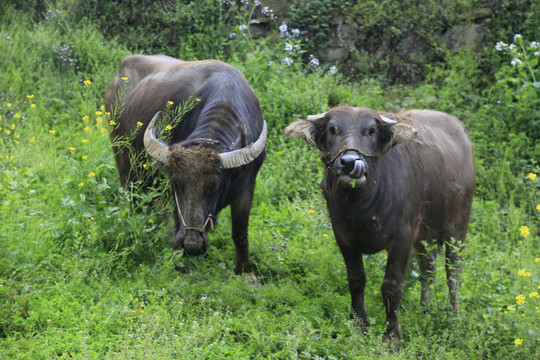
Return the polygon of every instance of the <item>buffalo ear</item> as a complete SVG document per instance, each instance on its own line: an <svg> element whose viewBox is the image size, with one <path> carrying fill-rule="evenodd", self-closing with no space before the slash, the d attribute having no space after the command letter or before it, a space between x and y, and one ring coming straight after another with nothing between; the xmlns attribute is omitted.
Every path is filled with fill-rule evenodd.
<svg viewBox="0 0 540 360"><path fill-rule="evenodd" d="M390 130L392 134L389 144L387 145L387 149L396 145L400 143L413 140L417 138L418 134L417 130L412 126L408 124L402 122L398 122L390 127Z"/></svg>
<svg viewBox="0 0 540 360"><path fill-rule="evenodd" d="M313 121L301 119L296 119L285 128L284 132L288 137L295 138L299 138L305 140L309 144L318 147L316 141L317 135L319 132L319 126Z"/></svg>

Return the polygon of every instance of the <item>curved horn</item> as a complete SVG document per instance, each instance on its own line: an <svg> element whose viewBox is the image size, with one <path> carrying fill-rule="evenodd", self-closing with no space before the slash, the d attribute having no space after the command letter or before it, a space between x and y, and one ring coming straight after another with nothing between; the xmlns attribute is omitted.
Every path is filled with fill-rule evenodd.
<svg viewBox="0 0 540 360"><path fill-rule="evenodd" d="M163 164L167 164L168 156L169 146L162 140L158 138L157 133L157 128L154 126L161 111L158 111L154 116L145 131L144 138L144 146L146 150L152 158Z"/></svg>
<svg viewBox="0 0 540 360"><path fill-rule="evenodd" d="M307 116L307 120L312 121L316 121L321 119L326 115L326 111L325 113L323 113L315 115L309 115Z"/></svg>
<svg viewBox="0 0 540 360"><path fill-rule="evenodd" d="M393 120L389 118L379 114L379 117L380 115L382 121L387 124L392 125L397 124L397 121Z"/></svg>
<svg viewBox="0 0 540 360"><path fill-rule="evenodd" d="M250 144L245 147L241 149L235 150L229 152L223 153L218 154L221 161L224 169L228 169L242 166L246 165L258 157L263 151L265 147L267 135L267 130L266 121L264 121L263 126L261 133L259 137L254 143Z"/></svg>

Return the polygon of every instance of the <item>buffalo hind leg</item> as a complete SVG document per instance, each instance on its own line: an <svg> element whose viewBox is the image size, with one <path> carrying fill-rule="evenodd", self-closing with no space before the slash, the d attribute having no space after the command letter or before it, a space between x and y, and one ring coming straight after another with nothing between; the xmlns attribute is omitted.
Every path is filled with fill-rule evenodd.
<svg viewBox="0 0 540 360"><path fill-rule="evenodd" d="M446 248L446 259L445 263L447 280L449 291L450 303L454 312L455 313L459 313L460 309L458 297L458 289L460 282L460 276L462 268L462 253L464 246L464 241L456 238L450 238L445 242ZM464 239L463 235L462 239Z"/></svg>
<svg viewBox="0 0 540 360"><path fill-rule="evenodd" d="M426 249L425 242L419 242L416 247L418 260L419 263L421 287L421 304L425 306L430 304L432 299L432 290L431 288L433 284L436 268L436 264L437 250L436 246L429 246Z"/></svg>
<svg viewBox="0 0 540 360"><path fill-rule="evenodd" d="M231 204L232 237L235 245L235 264L234 271L236 274L247 273L253 280L257 279L252 275L252 264L249 258L249 239L248 234L249 218L253 196L254 184L240 194Z"/></svg>

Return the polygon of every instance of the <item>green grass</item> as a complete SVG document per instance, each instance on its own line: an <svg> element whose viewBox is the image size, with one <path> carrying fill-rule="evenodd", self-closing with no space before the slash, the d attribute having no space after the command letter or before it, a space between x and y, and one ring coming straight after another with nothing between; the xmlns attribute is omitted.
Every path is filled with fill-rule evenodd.
<svg viewBox="0 0 540 360"><path fill-rule="evenodd" d="M413 87L383 88L375 78L350 85L339 75L324 74L321 69L310 71L298 62L289 68L278 60L286 54L263 41L248 40L248 49L231 57L230 62L247 76L261 101L264 116L270 127L267 159L259 175L250 223L250 252L260 284L255 285L232 271L234 256L228 208L221 213L215 230L210 234L211 249L207 260L191 259L191 273L183 274L173 269L184 260L170 250L172 220L159 215L150 203L153 195L121 190L111 151L106 117L99 113L104 91L127 52L122 45L106 40L88 23L72 25L65 18L59 23L46 20L36 23L21 12L8 9L0 24L0 242L0 358L17 359L89 358L94 359L209 359L220 358L243 359L366 359L381 358L476 359L537 358L539 354L540 260L539 209L540 178L530 180L529 173L539 173L537 138L524 124L525 113L531 113L530 124L538 123L538 98L526 69L521 72L503 66L497 74L503 80L484 92L470 88L468 68L472 53L458 53L448 67L435 70L431 81ZM478 180L460 290L461 315L450 314L442 255L439 260L433 300L427 314L420 304L420 286L415 259L411 264L400 312L405 348L399 353L388 351L381 343L385 325L380 290L386 259L385 253L366 257L368 318L372 325L364 334L349 320L349 295L345 269L318 187L323 168L315 152L299 142L286 140L281 131L293 118L320 112L340 103L394 110L413 107L437 108L460 116L469 126L476 153ZM76 66L69 65L58 58L59 44L72 46ZM516 108L511 97L517 91L524 95ZM528 226L529 234L520 233L521 226ZM497 98L509 102L497 105Z"/></svg>

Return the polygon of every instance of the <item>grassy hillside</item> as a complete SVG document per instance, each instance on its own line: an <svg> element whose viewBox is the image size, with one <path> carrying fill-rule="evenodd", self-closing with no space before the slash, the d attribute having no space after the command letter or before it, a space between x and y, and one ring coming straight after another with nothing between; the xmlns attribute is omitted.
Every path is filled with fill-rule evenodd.
<svg viewBox="0 0 540 360"><path fill-rule="evenodd" d="M489 60L467 50L451 55L443 65L431 67L423 84L386 87L376 76L352 83L326 65L304 62L302 43L293 37L252 40L250 34L241 35L250 14L238 9L236 36L215 42L215 32L206 35L204 27L178 49L196 48L199 43L228 50L208 52L208 57L221 57L244 73L256 91L269 127L268 157L259 175L250 223L250 250L259 286L232 272L234 255L228 208L221 213L216 228L211 234L209 259L191 259L191 273L178 273L174 267L185 258L170 251L172 221L157 214L150 202L154 195L121 188L110 148L108 119L102 107L102 97L122 58L131 53L122 40L105 39L93 22L73 19L73 7L51 7L37 13L3 4L0 13L0 358L15 359L89 358L94 359L208 359L221 358L330 359L417 358L442 359L528 359L540 356L540 177L540 138L538 40L514 34L489 45ZM293 118L318 113L338 104L369 106L382 111L406 108L433 108L457 115L468 125L476 153L477 186L460 290L461 315L450 314L443 259L439 259L433 301L427 314L420 304L420 284L415 260L411 264L400 312L405 348L397 354L380 345L385 325L380 290L386 259L385 253L365 257L367 278L366 299L370 328L362 334L349 319L349 295L344 263L335 242L319 187L323 167L312 148L282 136L283 129ZM493 78L484 79L478 64L492 63ZM201 57L198 48L187 57Z"/></svg>

